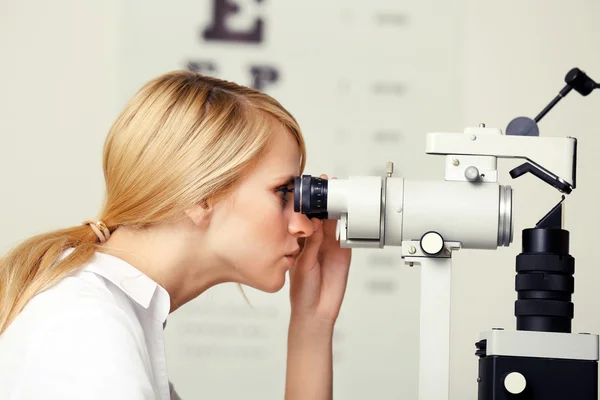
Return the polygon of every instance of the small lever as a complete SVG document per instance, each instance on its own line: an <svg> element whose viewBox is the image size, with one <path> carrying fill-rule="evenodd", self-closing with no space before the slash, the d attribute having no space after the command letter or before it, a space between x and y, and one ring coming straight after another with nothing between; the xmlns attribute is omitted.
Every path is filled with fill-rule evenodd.
<svg viewBox="0 0 600 400"><path fill-rule="evenodd" d="M556 188L561 192L569 194L573 189L567 184L562 182L529 163L525 163L510 171L510 174L513 179L521 176L528 172L532 174L540 179Z"/></svg>
<svg viewBox="0 0 600 400"><path fill-rule="evenodd" d="M587 96L595 89L600 88L600 85L593 80L584 72L577 68L573 68L566 74L565 79L566 85L552 101L535 117L534 121L537 123L563 98L573 89L583 96Z"/></svg>
<svg viewBox="0 0 600 400"><path fill-rule="evenodd" d="M600 84L593 80L583 71L578 68L572 68L566 75L564 80L566 84L555 98L533 119L526 117L517 117L510 122L506 129L506 134L520 136L539 136L539 130L538 123L556 104L574 89L583 96L587 96L595 89L600 89Z"/></svg>

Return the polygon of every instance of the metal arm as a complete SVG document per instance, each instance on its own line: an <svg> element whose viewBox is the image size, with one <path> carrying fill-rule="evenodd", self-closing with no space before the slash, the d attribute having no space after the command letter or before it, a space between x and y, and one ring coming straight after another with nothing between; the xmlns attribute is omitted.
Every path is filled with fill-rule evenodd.
<svg viewBox="0 0 600 400"><path fill-rule="evenodd" d="M427 134L426 153L430 154L447 155L488 156L504 158L517 158L524 159L531 163L531 169L524 172L531 172L563 192L570 193L576 186L575 166L576 161L577 139L570 137L563 138L518 136L504 135L500 129L480 127L478 128L466 128L464 133L431 133ZM454 180L447 174L446 179ZM514 178L522 174L515 174Z"/></svg>

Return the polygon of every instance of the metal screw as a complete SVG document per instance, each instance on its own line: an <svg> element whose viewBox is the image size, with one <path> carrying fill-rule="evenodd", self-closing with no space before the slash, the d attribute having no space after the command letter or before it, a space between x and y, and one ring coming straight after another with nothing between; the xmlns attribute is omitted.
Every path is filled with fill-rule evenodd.
<svg viewBox="0 0 600 400"><path fill-rule="evenodd" d="M485 123L481 123L480 122L479 127L484 128L485 127Z"/></svg>
<svg viewBox="0 0 600 400"><path fill-rule="evenodd" d="M452 160L452 164L455 166L458 166L460 163L458 159L457 158L453 158Z"/></svg>
<svg viewBox="0 0 600 400"><path fill-rule="evenodd" d="M414 246L410 246L409 249L409 253L411 254L415 254L416 252L416 248Z"/></svg>
<svg viewBox="0 0 600 400"><path fill-rule="evenodd" d="M391 177L393 173L394 169L394 165L393 162L388 162L387 165L386 172L388 177Z"/></svg>
<svg viewBox="0 0 600 400"><path fill-rule="evenodd" d="M409 267L413 267L414 266L414 262L409 262Z"/></svg>
<svg viewBox="0 0 600 400"><path fill-rule="evenodd" d="M476 135L471 135L470 139L473 141L475 141L477 139Z"/></svg>
<svg viewBox="0 0 600 400"><path fill-rule="evenodd" d="M402 208L400 207L396 209L397 214L398 213L401 213L402 212Z"/></svg>

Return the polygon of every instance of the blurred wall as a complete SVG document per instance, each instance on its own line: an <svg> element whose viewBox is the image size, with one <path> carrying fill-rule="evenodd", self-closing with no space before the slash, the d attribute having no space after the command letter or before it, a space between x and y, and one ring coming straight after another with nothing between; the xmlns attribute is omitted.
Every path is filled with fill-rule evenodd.
<svg viewBox="0 0 600 400"><path fill-rule="evenodd" d="M35 233L74 224L97 214L103 195L101 160L103 138L120 108L140 85L154 76L171 69L190 68L264 89L287 106L302 124L309 146L307 173L336 175L383 174L386 161L395 161L396 175L416 179L443 179L443 158L424 155L424 133L431 131L457 132L480 123L503 129L517 115L533 117L561 90L565 73L576 65L600 81L599 28L591 19L600 14L600 4L591 0L556 3L533 1L477 2L473 0L431 0L409 3L389 1L287 2L236 0L241 12L223 19L215 15L219 1L165 3L155 0L53 1L0 2L0 124L1 212L0 251ZM184 398L280 398L283 391L288 310L287 289L271 296L245 288L253 307L247 306L236 287L222 284L171 315L166 335L170 376ZM347 295L335 335L335 395L342 399L417 399L419 270L403 266L398 249L356 250ZM500 183L512 185L515 191L515 239L512 246L495 251L459 251L454 255L451 399L476 399L477 360L474 353L479 332L495 327L514 329L514 257L520 252L520 230L533 225L560 199L558 192L529 175L512 181L507 173L519 160L499 160ZM600 97L596 92L585 99L574 91L540 122L542 136L576 136L579 140L578 187L567 200L566 226L571 232L571 252L576 258L575 316L573 332L600 332L596 286L600 278L593 257L597 220L596 152L600 143L596 128ZM250 36L257 18L263 19L263 33ZM231 32L247 32L231 42Z"/></svg>
<svg viewBox="0 0 600 400"><path fill-rule="evenodd" d="M0 2L0 48L2 52L0 66L0 161L2 181L0 192L2 207L0 218L3 228L0 245L3 251L23 238L38 232L80 223L83 219L95 216L101 204L104 189L101 165L102 147L105 135L119 108L118 76L119 62L117 55L120 38L119 1L61 0L50 2L31 0L20 1L7 0Z"/></svg>

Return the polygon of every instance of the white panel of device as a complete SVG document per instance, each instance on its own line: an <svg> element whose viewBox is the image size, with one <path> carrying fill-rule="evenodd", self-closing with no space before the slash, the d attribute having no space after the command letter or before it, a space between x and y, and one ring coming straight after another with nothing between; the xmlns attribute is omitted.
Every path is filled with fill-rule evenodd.
<svg viewBox="0 0 600 400"><path fill-rule="evenodd" d="M504 356L531 357L597 361L599 358L598 335L594 334L579 334L555 332L520 331L492 330L481 333L480 339L486 340L486 355L491 356Z"/></svg>

